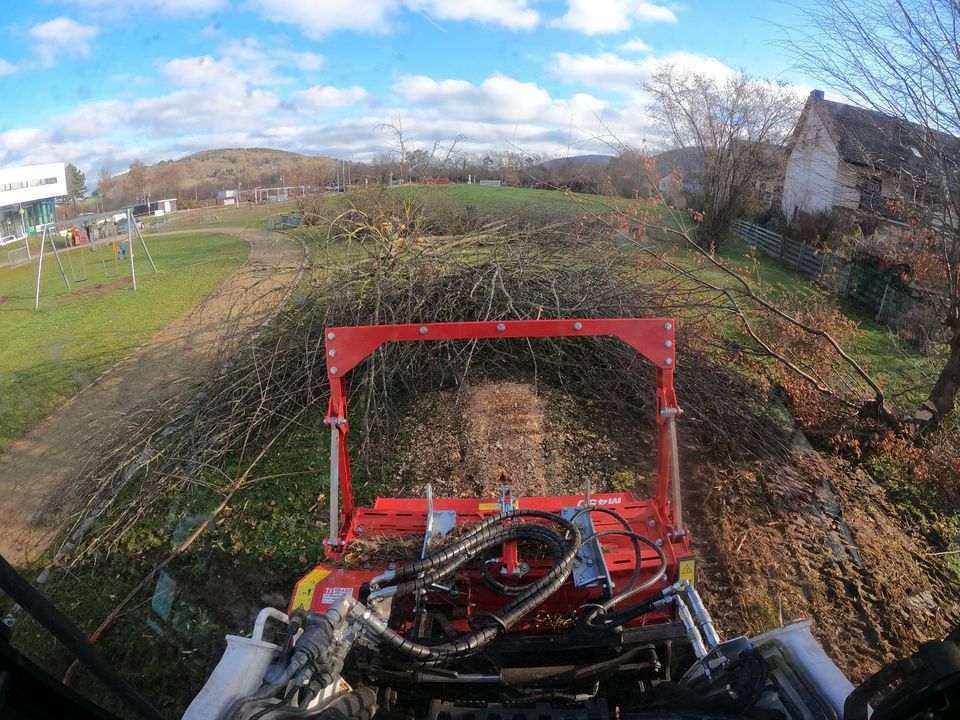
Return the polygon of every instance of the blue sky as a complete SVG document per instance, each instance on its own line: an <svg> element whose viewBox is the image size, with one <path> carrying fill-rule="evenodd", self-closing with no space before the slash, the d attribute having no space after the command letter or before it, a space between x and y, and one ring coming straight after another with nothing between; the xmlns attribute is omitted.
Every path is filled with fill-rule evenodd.
<svg viewBox="0 0 960 720"><path fill-rule="evenodd" d="M464 136L458 147L467 151L511 150L550 155L609 152L618 145L656 144L641 86L658 64L667 62L720 77L734 69L796 85L801 94L816 83L790 72L790 59L776 45L778 27L796 24L799 12L792 4L755 0L360 0L37 0L6 4L0 60L0 166L62 160L76 163L92 177L105 164L118 172L136 157L152 163L208 148L254 146L364 160L391 150L395 138L381 124L401 121L408 144L426 146Z"/></svg>

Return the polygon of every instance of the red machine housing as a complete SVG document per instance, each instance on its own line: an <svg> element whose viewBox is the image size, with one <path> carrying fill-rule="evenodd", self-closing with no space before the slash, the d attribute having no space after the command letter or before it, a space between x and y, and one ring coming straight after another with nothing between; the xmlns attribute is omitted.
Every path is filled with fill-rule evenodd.
<svg viewBox="0 0 960 720"><path fill-rule="evenodd" d="M339 569L335 565L356 536L424 536L427 530L428 502L425 498L378 498L372 508L359 508L354 505L350 473L345 375L380 346L388 342L578 336L610 336L623 340L656 366L658 457L655 498L637 499L630 493L608 493L567 496L510 498L513 508L561 512L562 508L582 507L587 504L613 509L625 519L633 530L658 544L668 561L659 581L648 589L650 595L680 579L694 580L694 562L682 523L676 450L675 420L679 413L673 386L675 321L668 318L651 319L589 319L411 324L328 328L326 335L327 372L331 390L327 423L331 429L331 534L324 546L329 565L319 565L299 582L290 606L323 613L341 594L349 592L359 599L359 587L387 568ZM535 632L551 629L544 619L600 597L601 587L576 587L570 582L541 605L535 615L516 627L517 631ZM472 611L496 609L503 599L484 584L477 570L443 600L459 608L454 615L464 628ZM610 534L603 538L601 549L613 587L622 587L636 568L636 554L630 538ZM434 511L455 511L457 525L474 523L502 509L502 498L439 498L432 501ZM516 545L505 546L497 571L512 576L521 560L531 578L548 571L549 563L531 558L518 558ZM644 546L639 559L641 581L660 568L660 559L652 549ZM596 532L622 528L615 518L603 513L590 513ZM672 605L657 613L650 613L635 621L640 624L673 620ZM338 498L342 496L342 509L338 509Z"/></svg>

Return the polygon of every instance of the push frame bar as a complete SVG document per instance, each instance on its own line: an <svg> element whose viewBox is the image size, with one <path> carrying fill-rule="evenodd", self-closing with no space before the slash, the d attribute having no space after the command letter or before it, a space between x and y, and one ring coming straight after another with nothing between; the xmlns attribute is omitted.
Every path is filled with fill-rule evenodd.
<svg viewBox="0 0 960 720"><path fill-rule="evenodd" d="M673 372L675 364L675 321L671 318L609 318L605 319L516 320L332 327L325 331L326 370L330 386L330 399L326 422L331 428L330 477L330 521L326 552L336 554L343 548L355 511L347 442L348 432L345 376L379 347L389 342L560 337L594 337L603 336L619 338L649 360L656 368L658 448L656 504L663 521L672 527L672 536L677 540L685 534L682 522L675 423L680 412L673 386Z"/></svg>

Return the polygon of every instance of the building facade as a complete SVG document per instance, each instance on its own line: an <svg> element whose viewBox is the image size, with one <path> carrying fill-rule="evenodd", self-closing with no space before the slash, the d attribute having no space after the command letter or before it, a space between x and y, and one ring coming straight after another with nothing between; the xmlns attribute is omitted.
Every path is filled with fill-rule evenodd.
<svg viewBox="0 0 960 720"><path fill-rule="evenodd" d="M0 169L0 236L5 237L41 233L44 225L54 222L56 217L56 199L67 195L66 166L63 162Z"/></svg>
<svg viewBox="0 0 960 720"><path fill-rule="evenodd" d="M954 158L960 156L960 140L874 111L825 99L823 91L814 90L809 97L790 141L790 152L785 171L782 210L789 221L799 212L813 213L839 210L894 221L898 219L891 205L902 204L929 207L937 206L941 193L938 188L936 161L927 159L934 147ZM932 143L927 139L930 134L936 135Z"/></svg>

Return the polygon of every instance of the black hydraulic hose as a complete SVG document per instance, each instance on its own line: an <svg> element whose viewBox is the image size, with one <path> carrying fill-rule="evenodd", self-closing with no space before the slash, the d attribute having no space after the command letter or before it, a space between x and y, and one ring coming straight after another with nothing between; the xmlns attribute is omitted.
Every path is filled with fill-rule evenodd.
<svg viewBox="0 0 960 720"><path fill-rule="evenodd" d="M595 612L586 615L581 621L586 623L589 627L598 628L603 628L616 627L624 624L653 610L656 603L660 601L665 594L661 591L650 598L638 604L613 613L607 613L602 616L602 621L599 625L592 622L597 613ZM599 605L596 610L600 610Z"/></svg>
<svg viewBox="0 0 960 720"><path fill-rule="evenodd" d="M59 610L34 588L0 554L0 588L41 625L68 648L76 657L96 677L115 693L125 704L139 716L151 720L162 720L160 713L122 678L115 670L102 659L87 639Z"/></svg>
<svg viewBox="0 0 960 720"><path fill-rule="evenodd" d="M573 524L557 514L544 511L530 510L515 510L507 512L495 514L477 524L471 532L451 545L445 545L427 557L396 568L389 584L393 584L398 580L414 577L439 565L443 565L461 555L467 553L472 554L478 545L485 544L494 526L512 520L528 517L548 520L561 526L570 534L580 535L579 529Z"/></svg>
<svg viewBox="0 0 960 720"><path fill-rule="evenodd" d="M654 541L641 534L626 530L611 529L595 533L586 540L589 540L609 535L620 535L630 537L637 541L647 545L655 551L658 556L660 563L656 572L644 582L631 589L616 594L599 606L606 611L628 598L646 590L658 582L667 567L667 558L661 547Z"/></svg>
<svg viewBox="0 0 960 720"><path fill-rule="evenodd" d="M629 523L621 514L610 508L595 506L587 506L575 513L571 519L571 522L575 522L577 518L584 514L595 512L603 513L613 517L620 523L625 530L631 531L632 527ZM641 551L640 542L635 537L631 537L630 539L634 548L635 558L635 566L632 574L629 580L621 592L627 592L632 588L639 578L641 559ZM583 540L582 545L586 544L590 540Z"/></svg>
<svg viewBox="0 0 960 720"><path fill-rule="evenodd" d="M609 610L623 601L648 589L660 579L667 566L667 559L661 547L645 536L625 530L606 530L595 534L583 541L586 542L603 535L614 534L631 536L635 541L646 544L656 552L660 561L659 567L648 580L633 588L616 594L603 603L591 604L592 610L580 618L580 622L584 623L591 627L608 627L620 625L653 609L652 603L662 598L662 592L637 606L625 609L608 615ZM595 624L592 620L600 613L605 613L603 623Z"/></svg>
<svg viewBox="0 0 960 720"><path fill-rule="evenodd" d="M559 533L551 528L530 523L516 523L499 527L499 532L492 535L482 544L475 549L472 555L462 555L446 565L435 568L423 576L396 586L396 595L402 595L428 588L433 584L439 582L452 576L463 566L488 549L501 545L505 542L527 539L535 541L552 548L554 558L563 556L565 543Z"/></svg>
<svg viewBox="0 0 960 720"><path fill-rule="evenodd" d="M520 510L494 516L474 537L481 538L478 547L482 548L489 543L501 544L504 537L535 537L549 545L554 553L554 563L550 570L534 582L524 587L522 592L498 612L499 623L484 626L453 640L436 645L423 645L407 639L384 625L377 628L367 625L367 631L386 647L422 663L435 663L472 654L495 638L503 627L510 627L546 598L558 590L570 575L581 538L579 530L575 525L552 513L528 510ZM493 524L521 517L536 517L550 520L560 525L571 534L567 544L556 530L535 523L512 523L502 528L502 532L493 532ZM403 576L435 568L430 557L404 568ZM451 566L461 567L473 558L474 554L450 557ZM429 581L427 576L398 587L407 591ZM448 568L442 566L429 574L430 578L446 576ZM437 555L449 556L448 552L439 551Z"/></svg>

